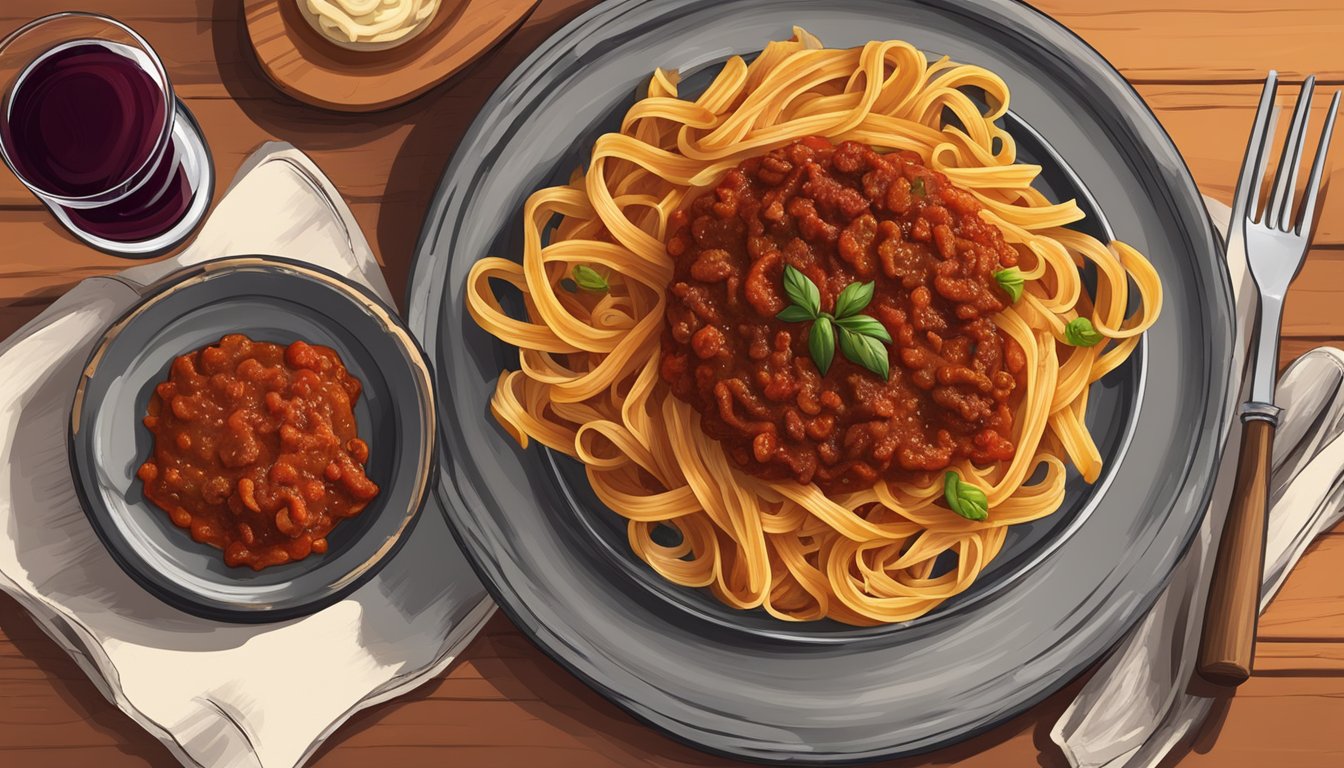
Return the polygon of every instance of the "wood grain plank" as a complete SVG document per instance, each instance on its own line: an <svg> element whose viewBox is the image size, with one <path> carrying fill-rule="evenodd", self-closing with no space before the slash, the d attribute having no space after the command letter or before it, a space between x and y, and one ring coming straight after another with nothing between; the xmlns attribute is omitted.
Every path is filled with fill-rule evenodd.
<svg viewBox="0 0 1344 768"><path fill-rule="evenodd" d="M34 315L84 278L117 273L142 262L109 255L88 247L68 232L43 208L0 211L0 227L4 234L0 247L0 311L14 307L38 307ZM379 244L373 236L384 222L398 220L397 207L393 196L393 205L384 206L376 201L352 202L349 207L379 258ZM400 252L408 254L418 234L417 227L397 231L388 236ZM399 275L393 297L400 301L407 263L385 270L390 282ZM19 326L9 326L0 313L0 341ZM403 256L403 262L409 262L409 256ZM160 258L169 258L174 251Z"/></svg>
<svg viewBox="0 0 1344 768"><path fill-rule="evenodd" d="M1260 675L1293 676L1304 677L1330 675L1344 675L1344 642L1267 642L1262 640L1257 646L1253 674Z"/></svg>
<svg viewBox="0 0 1344 768"><path fill-rule="evenodd" d="M1076 33L1099 51L1131 82L1258 81L1267 67L1274 66L1287 78L1298 80L1313 72L1327 81L1344 82L1344 61L1337 54L1337 42L1344 33L1344 13L1336 0L1300 0L1284 5L1257 0L1230 0L1216 4L1154 0L1113 0L1099 6L1094 0L1036 0L1032 4ZM193 89L183 95L219 95L219 81L207 78L212 66L227 71L253 68L250 49L217 46L219 29L232 30L242 25L238 3L225 0L101 0L91 5L136 27L176 69L174 80ZM0 28L10 28L53 10L48 0L10 0L0 12ZM553 1L548 5L562 9L573 4ZM1254 43L1246 42L1247 30L1254 30Z"/></svg>
<svg viewBox="0 0 1344 768"><path fill-rule="evenodd" d="M1159 84L1138 86L1137 90L1157 117L1180 151L1199 189L1205 194L1223 201L1231 201L1261 91L1260 84L1186 86ZM1318 244L1344 244L1344 152L1335 151L1330 154L1327 187L1318 216L1314 242ZM1307 132L1312 139L1308 151L1314 151L1329 101L1331 88L1318 88ZM1297 96L1297 88L1281 87L1276 103L1282 108L1291 109ZM1344 122L1337 122L1333 135L1333 147L1344 145ZM1272 168L1277 167L1278 153L1275 149ZM1279 126L1287 126L1286 115Z"/></svg>
<svg viewBox="0 0 1344 768"><path fill-rule="evenodd" d="M123 768L176 765L168 750L106 700L69 656L52 642L13 599L0 593L0 689L7 697L0 701L0 765L39 768L97 765L101 768Z"/></svg>
<svg viewBox="0 0 1344 768"><path fill-rule="evenodd" d="M0 226L6 232L0 250L0 338L19 327L6 321L3 308L44 306L84 278L117 272L135 263L89 249L70 235L43 209L0 211ZM1313 247L1287 296L1283 329L1284 340L1280 364L1284 367L1301 353L1320 344L1344 345L1344 316L1337 308L1344 306L1344 246ZM419 234L418 216L407 201L417 196L412 190L389 195L381 205L377 195L349 195L351 208L361 228L385 266L385 272L398 302L402 296L412 251ZM35 317L35 312L13 317ZM235 158L239 164L245 155Z"/></svg>
<svg viewBox="0 0 1344 768"><path fill-rule="evenodd" d="M1329 347L1344 350L1344 338L1334 337L1282 337L1280 345L1280 372L1301 355L1317 347Z"/></svg>
<svg viewBox="0 0 1344 768"><path fill-rule="evenodd" d="M1344 305L1344 248L1338 247L1313 248L1309 253L1300 273L1291 285L1285 301L1282 335L1289 337L1323 337L1344 336L1344 314L1338 310ZM1344 186L1338 190L1344 198Z"/></svg>
<svg viewBox="0 0 1344 768"><path fill-rule="evenodd" d="M291 142L312 156L351 204L377 255L388 268L389 283L400 297L425 210L447 162L450 151L466 127L455 116L477 108L490 89L466 86L422 105L418 102L377 116L317 116L308 108L267 100L241 101L189 100L214 151L218 196L246 157L263 142L277 137ZM1250 122L1257 90L1247 85L1195 91L1146 85L1145 94L1182 148L1201 188L1217 198L1230 199L1239 161L1238 139L1218 127ZM1289 303L1285 335L1344 335L1344 319L1336 324L1337 313L1317 311L1333 305L1331 294L1344 272L1344 253L1329 251L1328 246L1344 244L1344 193L1326 194L1315 239L1326 248L1313 253ZM41 258L52 267L73 271L107 269L108 259L60 234L61 243L50 253L47 246L58 227L7 170L0 173L0 218L14 234L0 250L27 258ZM19 282L13 286L0 285L0 298L26 295L30 285ZM1332 155L1332 179L1344 181L1344 151ZM1336 131L1344 133L1344 121Z"/></svg>
<svg viewBox="0 0 1344 768"><path fill-rule="evenodd" d="M184 99L201 124L212 151L219 183L227 184L244 158L265 140L285 139L310 155L349 200L374 200L386 195L406 195L398 206L409 205L412 213L403 224L418 231L420 217L467 125L462 116L476 113L505 71L495 71L464 80L457 89L385 112L366 115L320 113L284 99ZM1200 86L1143 85L1138 89L1180 150L1200 190L1219 199L1230 201L1259 94L1258 85ZM1319 244L1344 244L1344 154L1343 150L1330 156L1330 172L1315 238ZM38 202L7 169L0 173L0 208L33 208ZM1325 91L1316 101L1310 131L1317 132L1328 102ZM1335 128L1335 145L1344 145L1344 120ZM1279 104L1290 107L1296 93L1284 91Z"/></svg>
<svg viewBox="0 0 1344 768"><path fill-rule="evenodd" d="M76 240L44 209L6 212L2 225L5 233L3 251L4 255L0 262L0 306L15 303L29 303L39 300L54 300L82 279L122 270L134 264L128 260L98 252Z"/></svg>
<svg viewBox="0 0 1344 768"><path fill-rule="evenodd" d="M1299 641L1308 643L1333 642L1344 644L1344 581L1337 575L1344 571L1344 534L1319 538L1292 571L1279 593L1260 617L1258 640L1275 642ZM1344 533L1344 525L1335 530Z"/></svg>
<svg viewBox="0 0 1344 768"><path fill-rule="evenodd" d="M1194 742L1193 749L1179 759L1180 768L1316 768L1344 764L1344 748L1334 724L1344 717L1344 678L1335 676L1305 677L1257 675L1237 689L1235 697L1216 704L1213 714Z"/></svg>
<svg viewBox="0 0 1344 768"><path fill-rule="evenodd" d="M1261 81L1268 67L1276 67L1285 78L1299 80L1311 73L1335 83L1344 80L1344 61L1335 52L1344 29L1344 10L1336 0L1295 0L1291 3L1276 3L1263 0L1221 0L1217 2L1186 2L1167 0L1109 0L1103 4L1090 0L1031 0L1031 4L1054 18L1095 47L1132 83L1167 81Z"/></svg>

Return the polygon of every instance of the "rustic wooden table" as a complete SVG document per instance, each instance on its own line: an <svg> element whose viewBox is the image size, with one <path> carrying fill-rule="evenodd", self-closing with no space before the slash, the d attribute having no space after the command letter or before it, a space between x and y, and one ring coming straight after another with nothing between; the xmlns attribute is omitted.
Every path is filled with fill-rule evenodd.
<svg viewBox="0 0 1344 768"><path fill-rule="evenodd" d="M427 203L460 137L491 90L539 43L594 0L545 0L518 31L476 63L411 104L372 115L342 115L306 107L284 96L265 79L248 46L238 0L83 0L80 6L125 20L142 33L163 57L175 87L202 124L223 189L247 155L263 140L284 139L308 153L339 187L376 250L395 295L402 294ZM1036 5L1085 38L1129 78L1172 136L1204 192L1228 201L1265 69L1273 65L1291 83L1313 72L1327 85L1344 85L1344 7L1339 0L1300 0L1281 10L1270 0L1036 0ZM320 766L415 765L524 766L728 765L658 734L603 700L529 644L504 617L496 617L446 674L406 696L357 715L330 739L313 762ZM1306 555L1261 621L1255 675L1215 715L1194 744L1178 757L1180 766L1344 766L1344 621L1344 532L1343 528L1321 538ZM170 753L112 706L10 598L0 598L0 766L172 765ZM127 262L92 251L69 236L10 173L0 171L0 338L6 337L81 279L126 268ZM1344 346L1344 188L1327 197L1314 248L1288 299L1282 348L1283 364L1317 344ZM1029 712L968 743L898 765L1060 766L1047 734L1077 683ZM6 0L0 4L0 34L68 4L62 0ZM1344 182L1343 125L1337 131L1331 179Z"/></svg>

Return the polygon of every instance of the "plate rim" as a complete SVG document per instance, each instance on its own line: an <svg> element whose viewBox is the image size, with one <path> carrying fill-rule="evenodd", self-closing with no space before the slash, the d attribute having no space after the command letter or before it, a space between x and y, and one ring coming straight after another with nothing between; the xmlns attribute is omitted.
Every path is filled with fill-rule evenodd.
<svg viewBox="0 0 1344 768"><path fill-rule="evenodd" d="M1089 81L1101 80L1108 102L1127 109L1119 116L1138 132L1153 135L1159 143L1144 147L1146 162L1163 166L1150 171L1172 194L1173 216L1183 228L1183 240L1198 249L1200 287L1209 293L1201 300L1212 337L1206 340L1206 350L1231 352L1235 337L1235 308L1231 280L1223 255L1223 241L1214 228L1200 192L1174 142L1136 90L1104 57L1073 31L1029 5L988 0L951 0L938 4L939 11L972 13L982 20L1010 19L1020 25L1011 32L1021 38L1036 32L1046 39L1034 46L1055 53L1067 48L1069 64L1085 63L1093 66ZM1025 711L1056 691L1105 652L1104 648L1087 658L1071 660L1058 682L981 724L960 730L951 738L931 738L928 743L874 749L866 752L804 752L783 747L772 752L724 748L694 737L712 733L706 729L674 719L621 693L579 667L566 655L563 641L526 609L518 594L500 579L484 554L477 552L456 517L471 514L446 465L435 492L458 542L492 596L523 633L556 662L631 715L677 741L714 754L760 762L845 764L928 752L973 737ZM408 325L437 352L445 282L429 265L440 233L451 230L446 214L470 196L462 191L476 185L483 172L476 168L473 150L488 149L494 140L481 141L513 92L541 66L583 46L584 34L605 26L603 17L616 17L640 4L635 0L606 0L582 14L548 37L498 86L463 137L431 203L417 246L406 293ZM1199 377L1211 390L1197 422L1201 436L1188 463L1179 470L1181 480L1166 509L1169 516L1184 508L1190 510L1186 527L1159 582L1164 586L1196 535L1213 492L1214 474L1233 420L1225 406L1233 395L1233 371L1211 354ZM1127 629L1144 616L1163 591L1161 585L1139 599L1124 620ZM703 4L704 0L673 0L659 10L665 16ZM452 399L446 382L440 388L445 401ZM931 0L906 0L913 5L932 6ZM1214 261L1213 270L1202 269L1209 258ZM463 177L463 166L469 166L470 175ZM435 360L436 384L440 366ZM451 455L440 458L451 465Z"/></svg>
<svg viewBox="0 0 1344 768"><path fill-rule="evenodd" d="M340 601L373 578L397 554L412 533L431 494L437 474L438 439L437 404L430 361L414 336L391 309L374 292L324 267L284 257L249 255L212 259L177 270L137 290L138 299L103 330L81 369L66 421L65 440L66 454L80 507L101 544L114 561L136 584L169 606L200 618L239 624L259 624L283 621L309 615ZM422 395L420 413L425 434L417 470L417 485L395 531L370 557L317 594L280 603L248 605L191 597L187 593L170 589L144 571L153 569L128 553L132 548L107 527L98 508L106 507L90 474L96 470L84 463L80 441L80 418L87 415L84 402L87 388L107 351L118 335L159 301L221 273L242 269L272 274L281 273L324 283L374 317L384 330L399 340L398 346L415 379L415 390Z"/></svg>

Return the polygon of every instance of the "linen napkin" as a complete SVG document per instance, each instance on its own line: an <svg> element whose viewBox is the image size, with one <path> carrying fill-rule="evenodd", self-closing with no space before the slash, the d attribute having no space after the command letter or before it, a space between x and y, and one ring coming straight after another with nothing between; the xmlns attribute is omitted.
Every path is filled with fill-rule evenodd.
<svg viewBox="0 0 1344 768"><path fill-rule="evenodd" d="M1153 609L1140 621L1086 684L1053 728L1051 736L1074 768L1135 768L1158 765L1172 750L1191 741L1214 704L1213 689L1192 679L1216 549L1229 502L1236 470L1241 424L1235 419L1217 474L1210 506L1198 534ZM1269 520L1260 610L1265 609L1311 541L1344 518L1344 355L1334 348L1317 348L1306 353L1291 365L1278 382L1276 402L1283 410L1273 446ZM1234 227L1227 248L1227 263L1237 301L1237 353L1233 367L1234 381L1241 381L1240 403L1249 391L1250 369L1246 359L1259 297L1247 268L1240 227ZM1225 204L1205 198L1211 218L1225 234L1230 211Z"/></svg>
<svg viewBox="0 0 1344 768"><path fill-rule="evenodd" d="M411 538L377 576L344 600L308 617L267 625L226 625L184 614L155 599L121 571L93 533L76 497L66 454L66 432L74 390L86 358L106 327L137 301L139 289L183 267L218 257L258 254L305 260L367 285L389 304L393 302L375 259L344 201L311 161L288 144L265 144L243 165L233 185L189 248L173 259L129 269L115 276L86 279L0 346L0 544L0 584L84 670L103 694L189 765L265 768L300 765L353 712L409 690L445 668L493 612L493 606L457 547L431 495Z"/></svg>

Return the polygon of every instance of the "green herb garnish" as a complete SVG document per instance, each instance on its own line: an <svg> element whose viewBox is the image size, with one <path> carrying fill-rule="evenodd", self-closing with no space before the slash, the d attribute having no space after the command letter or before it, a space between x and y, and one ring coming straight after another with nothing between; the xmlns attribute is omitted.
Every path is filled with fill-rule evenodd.
<svg viewBox="0 0 1344 768"><path fill-rule="evenodd" d="M786 322L812 322L808 335L809 352L819 371L825 376L833 360L838 339L841 352L848 359L887 380L889 376L889 359L886 345L893 340L883 325L873 317L859 314L873 299L874 283L852 283L837 296L834 315L820 311L820 290L808 277L791 265L786 265L783 280L784 292L792 304L777 314L777 319Z"/></svg>
<svg viewBox="0 0 1344 768"><path fill-rule="evenodd" d="M955 513L969 520L982 521L988 518L988 504L987 497L983 490L962 480L956 472L948 471L945 475L944 496L949 506Z"/></svg>
<svg viewBox="0 0 1344 768"><path fill-rule="evenodd" d="M812 319L820 315L820 293L818 287L805 275L791 265L786 265L784 270L783 283L786 295L793 304L805 310Z"/></svg>
<svg viewBox="0 0 1344 768"><path fill-rule="evenodd" d="M808 333L808 339L809 351L819 371L825 376L833 360L835 349L835 335L832 321L829 316L824 315L816 318Z"/></svg>
<svg viewBox="0 0 1344 768"><path fill-rule="evenodd" d="M915 196L924 196L926 193L925 182L923 177L916 177L911 183L911 193Z"/></svg>
<svg viewBox="0 0 1344 768"><path fill-rule="evenodd" d="M608 280L591 267L584 265L576 265L572 271L571 277L577 286L585 290L597 292L607 292L609 288Z"/></svg>
<svg viewBox="0 0 1344 768"><path fill-rule="evenodd" d="M837 297L835 304L835 318L847 318L855 315L870 303L873 296L875 287L873 282L866 283L853 283L843 289Z"/></svg>
<svg viewBox="0 0 1344 768"><path fill-rule="evenodd" d="M884 326L873 317L866 315L855 315L835 320L836 324L846 331L879 340L885 343L891 343L892 339Z"/></svg>
<svg viewBox="0 0 1344 768"><path fill-rule="evenodd" d="M1024 278L1020 271L1015 267L1005 269L994 272L994 278L1002 289L1009 295L1013 302L1016 302L1022 295L1024 288Z"/></svg>
<svg viewBox="0 0 1344 768"><path fill-rule="evenodd" d="M1080 347L1091 347L1101 342L1104 338L1087 318L1079 317L1069 322L1065 327L1063 336L1069 345Z"/></svg>
<svg viewBox="0 0 1344 768"><path fill-rule="evenodd" d="M889 360L886 346L877 338L852 331L842 326L839 335L839 347L846 358L879 375L886 381L889 377Z"/></svg>

